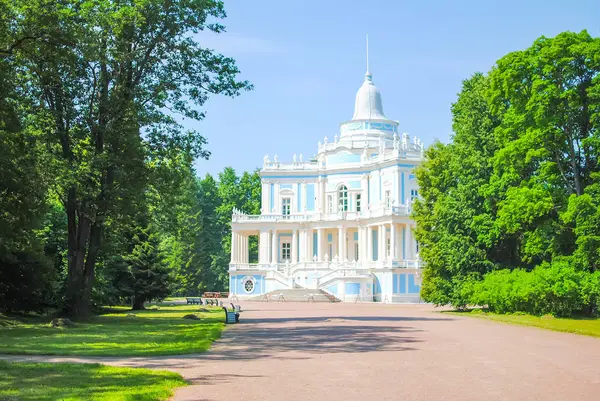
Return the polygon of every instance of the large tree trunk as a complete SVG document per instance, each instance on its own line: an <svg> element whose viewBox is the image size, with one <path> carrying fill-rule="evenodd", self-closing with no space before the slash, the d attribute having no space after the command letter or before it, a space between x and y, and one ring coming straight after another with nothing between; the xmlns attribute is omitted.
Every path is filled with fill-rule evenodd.
<svg viewBox="0 0 600 401"><path fill-rule="evenodd" d="M68 230L68 276L65 297L64 313L69 316L74 318L85 317L90 314L89 301L86 296L85 285L85 259L86 251L90 230L90 223L89 218L78 212L76 203L75 190L71 189L69 193L69 198L67 204Z"/></svg>
<svg viewBox="0 0 600 401"><path fill-rule="evenodd" d="M143 310L145 309L144 305L145 299L142 297L138 297L134 296L133 298L132 296L132 310Z"/></svg>
<svg viewBox="0 0 600 401"><path fill-rule="evenodd" d="M65 297L64 314L74 318L85 318L91 314L91 308L90 303L95 273L95 266L100 246L103 228L101 219L92 220L88 213L77 207L76 191L73 187L69 192L67 205L68 229L68 277Z"/></svg>

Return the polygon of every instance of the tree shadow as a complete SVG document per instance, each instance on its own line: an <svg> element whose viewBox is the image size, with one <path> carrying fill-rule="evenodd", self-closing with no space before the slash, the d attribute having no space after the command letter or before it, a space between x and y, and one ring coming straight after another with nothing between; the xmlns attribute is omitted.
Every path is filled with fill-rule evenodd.
<svg viewBox="0 0 600 401"><path fill-rule="evenodd" d="M399 316L334 316L312 317L291 317L263 318L244 318L242 313L240 320L241 324L260 323L272 323L301 322L309 323L314 322L352 321L377 322L401 322L424 321L451 321L455 319L448 317L421 317Z"/></svg>
<svg viewBox="0 0 600 401"><path fill-rule="evenodd" d="M64 399L113 399L126 394L128 399L145 400L161 399L167 397L173 388L185 385L182 379L173 373L109 367L96 364L51 363L13 363L0 361L0 367L3 372L0 382L0 399L27 401L32 401Z"/></svg>

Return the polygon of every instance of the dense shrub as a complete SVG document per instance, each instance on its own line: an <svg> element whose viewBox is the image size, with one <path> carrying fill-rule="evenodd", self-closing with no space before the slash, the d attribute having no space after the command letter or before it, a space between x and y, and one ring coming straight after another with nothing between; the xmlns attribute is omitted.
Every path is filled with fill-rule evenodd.
<svg viewBox="0 0 600 401"><path fill-rule="evenodd" d="M471 303L487 307L491 312L502 313L527 312L536 315L551 314L557 316L569 316L580 311L584 311L592 306L593 312L597 311L600 298L600 273L591 274L584 271L577 270L570 265L568 260L564 259L551 263L545 263L528 272L522 269L493 271L484 276L483 280L473 285Z"/></svg>

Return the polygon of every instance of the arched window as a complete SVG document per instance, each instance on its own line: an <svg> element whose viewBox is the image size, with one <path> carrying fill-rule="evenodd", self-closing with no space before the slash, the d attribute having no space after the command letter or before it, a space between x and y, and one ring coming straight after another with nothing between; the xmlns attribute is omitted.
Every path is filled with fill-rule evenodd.
<svg viewBox="0 0 600 401"><path fill-rule="evenodd" d="M344 185L343 185L339 188L338 193L338 207L339 211L347 211L348 209L348 191L346 186Z"/></svg>

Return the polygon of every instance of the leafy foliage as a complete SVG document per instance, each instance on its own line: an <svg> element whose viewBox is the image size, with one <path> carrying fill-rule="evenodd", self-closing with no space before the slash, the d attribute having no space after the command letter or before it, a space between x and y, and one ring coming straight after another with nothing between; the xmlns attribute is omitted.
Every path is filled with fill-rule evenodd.
<svg viewBox="0 0 600 401"><path fill-rule="evenodd" d="M600 196L599 144L600 138L600 40L583 31L579 33L564 32L553 38L541 37L528 49L511 53L500 59L487 75L477 74L463 82L463 88L452 108L454 134L449 145L436 143L426 151L427 161L416 170L423 198L415 204L416 235L421 244L421 255L427 263L422 290L424 299L439 304L450 304L460 307L476 302L498 312L525 311L536 314L549 313L564 316L580 311L594 312L597 293L593 290L600 253L600 215L598 207Z"/></svg>
<svg viewBox="0 0 600 401"><path fill-rule="evenodd" d="M13 141L2 149L10 152L8 164L19 162L19 167L1 165L2 173L28 173L34 183L44 183L37 175L41 164L52 180L45 182L63 205L67 223L66 284L64 288L64 311L71 316L84 316L90 313L90 302L98 265L103 266L103 240L114 235L147 200L146 191L164 194L165 188L177 185L177 166L189 166L195 157L208 157L204 138L196 132L184 131L174 114L200 121L204 116L202 107L211 94L235 96L252 87L249 83L236 79L239 71L232 59L200 46L196 34L200 31L222 32L224 28L218 21L226 16L221 1L179 0L168 2L153 0L139 2L63 0L49 3L41 0L0 0L0 90L11 95L0 103L1 131L24 132L27 136L20 142ZM9 189L16 196L27 200L29 205L7 198L11 217L20 230L31 233L33 217L43 217L40 207L47 198L44 184ZM43 149L43 163L31 149ZM7 176L2 185L14 185L15 180Z"/></svg>

